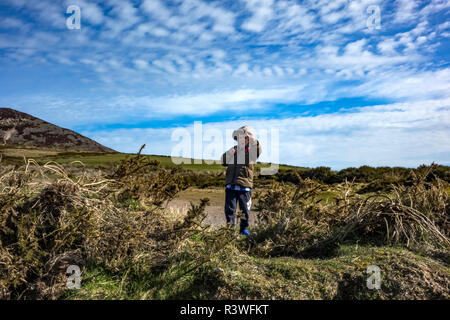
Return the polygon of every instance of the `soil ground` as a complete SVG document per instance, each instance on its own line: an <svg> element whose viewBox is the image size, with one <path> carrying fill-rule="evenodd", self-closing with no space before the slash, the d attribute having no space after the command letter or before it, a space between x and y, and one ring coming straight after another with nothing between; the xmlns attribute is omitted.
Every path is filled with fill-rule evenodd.
<svg viewBox="0 0 450 320"><path fill-rule="evenodd" d="M190 202L197 204L199 203L199 199L206 198L210 198L210 205L206 207L207 216L204 222L212 225L219 226L225 224L224 203L225 203L225 188L207 188L203 189L197 188L189 188L181 192L180 192L176 198L169 202L168 207L169 209L178 214L185 214L188 210L190 206ZM255 216L254 204L253 202L250 217L250 225L254 225L256 221Z"/></svg>

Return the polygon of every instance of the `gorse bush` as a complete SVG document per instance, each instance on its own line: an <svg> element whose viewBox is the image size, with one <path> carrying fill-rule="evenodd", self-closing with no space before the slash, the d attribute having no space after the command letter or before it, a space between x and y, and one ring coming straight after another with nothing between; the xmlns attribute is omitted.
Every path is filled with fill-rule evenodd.
<svg viewBox="0 0 450 320"><path fill-rule="evenodd" d="M165 215L163 204L174 197L178 191L186 187L184 180L172 170L160 169L158 163L146 161L140 154L123 160L112 175L108 176L85 172L73 180L62 166L52 163L40 166L31 159L24 166L11 170L1 170L0 183L0 298L26 299L39 298L54 299L65 289L66 269L72 264L82 267L86 265L96 265L112 272L139 274L168 267L171 262L188 253L191 259L184 259L185 263L196 261L191 268L207 263L214 253L223 249L231 241L227 229L212 231L202 223L208 199L201 200L199 205L192 204L186 216L177 220L170 219ZM185 245L192 238L197 238L210 245L193 251L194 246ZM125 199L134 199L140 204L132 209L123 204Z"/></svg>
<svg viewBox="0 0 450 320"><path fill-rule="evenodd" d="M111 177L117 185L117 189L114 194L116 198L119 202L126 203L130 200L134 200L139 202L144 205L160 205L174 198L177 193L182 190L187 188L187 184L184 177L179 174L180 168L164 169L158 167L160 162L141 156L142 149L146 146L144 144L136 156L128 156L120 163Z"/></svg>
<svg viewBox="0 0 450 320"><path fill-rule="evenodd" d="M449 234L450 203L446 188L448 184L437 177L430 178L435 166L421 168L413 173L410 187L395 183L390 186L391 193L382 193L366 197L359 195L351 182L334 189L340 193L334 197L335 203L326 202L320 196L328 187L318 182L297 176L298 183L296 187L277 183L259 196L258 209L259 224L254 231L252 251L265 256L290 255L307 256L331 253L342 243L349 242L369 243L379 245L400 245L410 248L422 248L431 247L449 249L450 245Z"/></svg>
<svg viewBox="0 0 450 320"><path fill-rule="evenodd" d="M341 222L341 226L328 240L341 242L347 239L362 239L362 241L371 241L391 245L403 245L409 248L417 248L429 246L448 249L450 245L448 223L450 212L448 208L450 204L446 189L447 184L435 176L429 183L427 180L430 174L434 170L434 166L424 167L413 173L413 180L411 186L397 185L392 186L392 195L373 196L352 204L351 214Z"/></svg>
<svg viewBox="0 0 450 320"><path fill-rule="evenodd" d="M329 228L332 224L333 217L328 210L328 205L322 204L318 197L320 193L328 189L328 187L313 180L308 179L304 180L298 177L302 181L295 188L284 184L275 182L269 189L258 196L258 203L255 209L258 211L257 218L259 222L252 238L253 245L252 250L258 254L265 256L290 255L297 255L307 246L318 240L328 232Z"/></svg>
<svg viewBox="0 0 450 320"><path fill-rule="evenodd" d="M52 296L57 289L52 285L62 282L57 280L58 276L55 271L63 260L65 264L72 257L74 262L79 262L80 255L78 250L89 237L92 229L92 213L88 206L83 195L86 190L81 185L69 180L63 175L55 180L48 179L44 172L47 171L51 174L58 174L62 172L60 167L54 164L49 164L42 168L31 160L22 168L8 172L0 177L0 251L1 291L4 297L25 297L38 295L44 297ZM43 285L43 279L50 285Z"/></svg>
<svg viewBox="0 0 450 320"><path fill-rule="evenodd" d="M428 167L423 165L415 169L411 169L400 167L378 167L362 166L358 168L346 168L339 171L333 171L328 167L306 168L292 168L286 169L280 168L279 172L275 175L275 179L280 182L290 182L295 184L300 183L301 179L309 178L327 184L345 183L345 181L353 181L359 183L368 183L372 185L367 188L366 192L383 191L387 191L387 187L393 183L406 183L414 178L414 174ZM430 181L436 177L446 182L450 182L450 167L433 164L433 173L426 178ZM268 179L272 177L262 177Z"/></svg>
<svg viewBox="0 0 450 320"><path fill-rule="evenodd" d="M450 203L449 196L446 190L449 184L434 175L435 166L431 166L429 167L422 167L417 172L413 173L413 178L409 186L402 185L400 184L394 185L392 189L396 202L404 206L411 207L420 212L436 224L443 233L448 237L450 236Z"/></svg>

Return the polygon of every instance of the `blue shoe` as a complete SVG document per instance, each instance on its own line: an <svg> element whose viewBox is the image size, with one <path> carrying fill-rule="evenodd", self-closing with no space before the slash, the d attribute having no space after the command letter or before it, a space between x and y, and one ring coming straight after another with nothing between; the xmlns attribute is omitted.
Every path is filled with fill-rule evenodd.
<svg viewBox="0 0 450 320"><path fill-rule="evenodd" d="M245 229L239 233L242 235L250 236L250 232L246 229Z"/></svg>

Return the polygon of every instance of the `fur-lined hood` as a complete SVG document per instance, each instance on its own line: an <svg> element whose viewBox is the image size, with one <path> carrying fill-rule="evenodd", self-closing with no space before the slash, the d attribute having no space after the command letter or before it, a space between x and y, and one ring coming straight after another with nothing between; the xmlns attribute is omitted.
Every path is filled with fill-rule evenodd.
<svg viewBox="0 0 450 320"><path fill-rule="evenodd" d="M237 137L241 135L245 137L246 136L248 136L250 140L250 141L254 142L256 138L255 131L251 126L245 126L233 131L232 136L234 140L237 140Z"/></svg>

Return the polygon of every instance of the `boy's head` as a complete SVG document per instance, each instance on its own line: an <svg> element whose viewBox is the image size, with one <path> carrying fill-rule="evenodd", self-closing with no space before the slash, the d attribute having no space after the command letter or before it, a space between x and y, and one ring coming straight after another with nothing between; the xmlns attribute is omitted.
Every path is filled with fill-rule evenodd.
<svg viewBox="0 0 450 320"><path fill-rule="evenodd" d="M255 137L255 132L253 128L249 126L244 126L234 131L232 135L234 140L238 141L239 144L244 144L244 142L246 146L250 142L254 143Z"/></svg>

